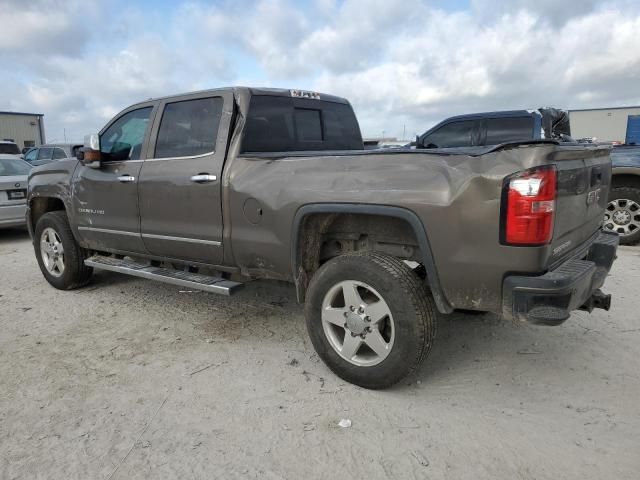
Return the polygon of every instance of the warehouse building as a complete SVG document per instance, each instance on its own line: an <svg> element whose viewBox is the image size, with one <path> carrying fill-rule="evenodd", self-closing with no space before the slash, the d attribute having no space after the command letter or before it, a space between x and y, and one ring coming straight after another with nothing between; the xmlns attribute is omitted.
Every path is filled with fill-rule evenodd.
<svg viewBox="0 0 640 480"><path fill-rule="evenodd" d="M0 140L12 141L16 143L20 149L36 146L46 143L45 136L43 114L0 111Z"/></svg>
<svg viewBox="0 0 640 480"><path fill-rule="evenodd" d="M611 141L623 143L640 145L640 106L633 107L621 107L575 110L569 110L571 135L575 139L594 137L599 141Z"/></svg>

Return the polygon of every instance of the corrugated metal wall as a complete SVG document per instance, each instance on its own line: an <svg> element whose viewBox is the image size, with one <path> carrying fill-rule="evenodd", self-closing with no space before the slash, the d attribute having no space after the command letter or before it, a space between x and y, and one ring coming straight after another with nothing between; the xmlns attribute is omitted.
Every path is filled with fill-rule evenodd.
<svg viewBox="0 0 640 480"><path fill-rule="evenodd" d="M600 141L618 141L625 142L628 115L640 115L640 107L630 107L628 108L605 109L589 110L578 110L569 112L570 118L571 134L573 138L595 137Z"/></svg>
<svg viewBox="0 0 640 480"><path fill-rule="evenodd" d="M34 115L29 115L5 113L0 113L0 140L10 139L16 142L21 149L25 147L25 142L33 141L36 146L44 143L45 139L41 137L41 131L44 136L44 125L40 126L40 122L43 121L43 117L39 117Z"/></svg>

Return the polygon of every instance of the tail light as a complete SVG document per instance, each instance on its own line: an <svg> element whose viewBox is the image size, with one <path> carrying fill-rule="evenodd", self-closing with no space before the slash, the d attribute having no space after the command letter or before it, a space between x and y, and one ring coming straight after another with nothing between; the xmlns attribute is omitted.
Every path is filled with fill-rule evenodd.
<svg viewBox="0 0 640 480"><path fill-rule="evenodd" d="M554 215L557 191L557 176L555 166L546 166L525 171L510 177L506 180L503 194L502 243L514 245L541 245L548 244L553 237Z"/></svg>

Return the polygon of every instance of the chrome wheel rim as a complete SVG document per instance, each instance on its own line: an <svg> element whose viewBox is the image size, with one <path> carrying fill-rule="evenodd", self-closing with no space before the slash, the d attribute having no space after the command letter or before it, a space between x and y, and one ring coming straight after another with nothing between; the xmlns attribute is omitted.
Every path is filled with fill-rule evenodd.
<svg viewBox="0 0 640 480"><path fill-rule="evenodd" d="M57 233L53 228L48 227L42 232L40 240L40 250L43 263L48 272L55 277L59 277L63 275L65 269L64 258L64 250L60 236Z"/></svg>
<svg viewBox="0 0 640 480"><path fill-rule="evenodd" d="M393 317L387 304L383 298L375 289L363 282L348 280L334 285L326 294L322 303L322 323L324 333L329 343L338 355L350 363L359 366L372 366L378 364L387 358L392 349L395 337L395 330Z"/></svg>
<svg viewBox="0 0 640 480"><path fill-rule="evenodd" d="M617 199L609 202L605 212L604 227L606 230L618 233L621 236L627 236L636 233L640 228L640 205L633 200L627 199Z"/></svg>

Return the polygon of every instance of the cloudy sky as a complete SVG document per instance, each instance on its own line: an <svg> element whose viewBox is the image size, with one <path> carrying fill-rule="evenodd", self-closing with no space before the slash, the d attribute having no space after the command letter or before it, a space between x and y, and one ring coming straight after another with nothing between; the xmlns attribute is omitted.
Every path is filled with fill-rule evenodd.
<svg viewBox="0 0 640 480"><path fill-rule="evenodd" d="M129 104L154 96L228 85L268 86L316 90L350 98L366 136L413 136L447 116L464 112L555 106L567 108L640 105L640 0L599 1L583 0L273 0L196 1L150 0L0 0L0 110L44 112L47 140L82 139L85 134L99 130L110 117Z"/></svg>

